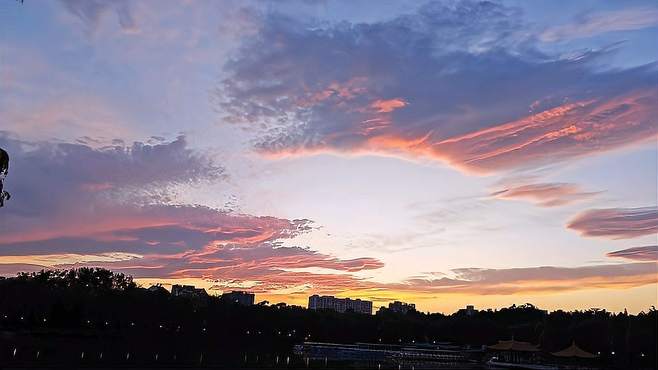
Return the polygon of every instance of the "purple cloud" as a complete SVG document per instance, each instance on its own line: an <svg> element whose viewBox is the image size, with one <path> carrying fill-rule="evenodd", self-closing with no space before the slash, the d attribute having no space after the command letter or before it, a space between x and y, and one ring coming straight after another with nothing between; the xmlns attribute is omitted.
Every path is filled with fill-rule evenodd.
<svg viewBox="0 0 658 370"><path fill-rule="evenodd" d="M115 146L98 148L82 142L78 143L25 142L0 134L0 145L12 154L12 187L15 191L12 205L3 209L3 221L0 227L0 273L7 275L26 270L88 266L102 266L132 274L136 277L177 278L196 278L217 281L257 281L279 287L303 285L312 280L321 283L323 274L288 271L292 269L319 268L330 269L345 274L341 281L359 280L350 273L384 267L381 261L368 257L345 259L300 247L282 247L281 242L312 230L312 221L305 219L290 220L273 217L240 214L202 206L172 204L167 189L174 185L221 180L225 176L222 168L209 158L188 148L184 136L171 141L156 140L157 144L136 143L126 146L118 142ZM324 286L337 284L326 282Z"/></svg>
<svg viewBox="0 0 658 370"><path fill-rule="evenodd" d="M631 260L642 261L654 261L658 262L658 245L652 245L650 246L636 247L615 251L607 253L606 256L614 258L622 258Z"/></svg>
<svg viewBox="0 0 658 370"><path fill-rule="evenodd" d="M569 222L567 227L577 231L583 236L596 237L603 237L613 239L624 239L650 235L658 233L658 207L642 207L638 208L619 208L597 209L589 210L578 215Z"/></svg>
<svg viewBox="0 0 658 370"><path fill-rule="evenodd" d="M225 69L227 76L218 90L228 121L248 127L258 134L257 149L264 154L274 156L303 155L321 152L364 153L410 156L425 156L449 163L466 171L491 172L583 156L646 140L657 133L654 118L658 112L658 75L653 65L621 70L602 70L593 66L612 50L590 51L576 57L565 58L544 54L535 47L537 36L523 32L523 18L518 10L493 3L465 1L450 5L431 3L422 7L415 13L380 22L357 24L345 23L331 24L297 20L274 14L262 16L259 31L245 42Z"/></svg>
<svg viewBox="0 0 658 370"><path fill-rule="evenodd" d="M167 197L166 190L168 186L205 181L215 181L223 177L223 169L209 158L190 150L182 136L173 141L154 144L135 143L130 146L119 144L109 147L95 148L86 144L39 142L30 142L13 139L6 134L0 134L0 145L12 155L12 175L5 184L11 185L16 202L3 209L3 222L0 226L0 240L18 240L60 237L88 233L108 227L115 220L119 221L111 227L120 227L121 223L129 225L131 212L150 217L159 217L157 208L139 208L134 205L155 204L163 201L157 197ZM181 208L172 212L184 212Z"/></svg>

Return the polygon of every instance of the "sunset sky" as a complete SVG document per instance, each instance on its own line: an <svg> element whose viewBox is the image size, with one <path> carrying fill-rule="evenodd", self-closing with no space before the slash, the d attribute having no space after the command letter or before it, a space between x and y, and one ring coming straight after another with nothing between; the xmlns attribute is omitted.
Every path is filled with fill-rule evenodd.
<svg viewBox="0 0 658 370"><path fill-rule="evenodd" d="M191 283L216 294L237 288L254 291L258 300L306 305L308 296L315 293L370 299L376 308L394 299L412 302L422 311L452 312L470 303L479 308L496 308L529 302L546 309L647 310L658 301L658 146L658 4L654 1L371 1L367 0L233 1L24 0L0 2L0 145L12 158L5 188L13 196L0 211L0 276L49 268L100 266L133 275L141 285Z"/></svg>

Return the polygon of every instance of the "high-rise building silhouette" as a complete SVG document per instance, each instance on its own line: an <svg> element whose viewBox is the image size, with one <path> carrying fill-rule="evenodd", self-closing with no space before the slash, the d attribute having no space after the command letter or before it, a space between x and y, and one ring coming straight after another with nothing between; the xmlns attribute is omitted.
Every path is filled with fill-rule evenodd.
<svg viewBox="0 0 658 370"><path fill-rule="evenodd" d="M368 315L372 314L372 302L360 299L338 298L331 296L325 296L313 295L309 297L308 308L312 310L327 309L343 313L341 312L351 311Z"/></svg>

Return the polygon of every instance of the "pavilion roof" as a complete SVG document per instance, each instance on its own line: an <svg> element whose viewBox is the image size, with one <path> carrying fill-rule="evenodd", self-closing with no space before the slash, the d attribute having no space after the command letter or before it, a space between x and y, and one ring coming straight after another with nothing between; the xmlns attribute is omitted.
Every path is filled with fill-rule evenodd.
<svg viewBox="0 0 658 370"><path fill-rule="evenodd" d="M528 342L517 341L513 340L506 341L498 341L498 343L494 345L488 346L488 349L500 351L510 351L531 352L535 352L540 351L537 345L534 345Z"/></svg>
<svg viewBox="0 0 658 370"><path fill-rule="evenodd" d="M583 350L576 345L574 340L570 346L560 351L552 353L552 355L559 357L584 358L596 358L597 356L593 354Z"/></svg>

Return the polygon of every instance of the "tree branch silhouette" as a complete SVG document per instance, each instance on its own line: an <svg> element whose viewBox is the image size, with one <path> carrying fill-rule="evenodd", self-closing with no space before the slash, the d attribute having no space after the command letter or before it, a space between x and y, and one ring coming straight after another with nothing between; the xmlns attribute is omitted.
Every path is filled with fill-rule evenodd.
<svg viewBox="0 0 658 370"><path fill-rule="evenodd" d="M10 194L6 191L4 191L4 187L3 182L6 177L8 173L9 165L9 155L4 149L0 148L0 207L4 206L4 201L10 199Z"/></svg>

